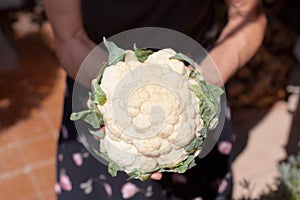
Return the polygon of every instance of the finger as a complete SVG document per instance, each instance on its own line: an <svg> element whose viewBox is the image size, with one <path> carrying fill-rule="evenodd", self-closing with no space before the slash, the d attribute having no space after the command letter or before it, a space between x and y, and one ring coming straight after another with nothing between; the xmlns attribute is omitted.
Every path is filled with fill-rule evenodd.
<svg viewBox="0 0 300 200"><path fill-rule="evenodd" d="M162 176L162 173L158 172L154 172L156 173L151 174L150 179L157 180L161 180Z"/></svg>
<svg viewBox="0 0 300 200"><path fill-rule="evenodd" d="M94 135L93 136L95 140L100 140L100 138Z"/></svg>

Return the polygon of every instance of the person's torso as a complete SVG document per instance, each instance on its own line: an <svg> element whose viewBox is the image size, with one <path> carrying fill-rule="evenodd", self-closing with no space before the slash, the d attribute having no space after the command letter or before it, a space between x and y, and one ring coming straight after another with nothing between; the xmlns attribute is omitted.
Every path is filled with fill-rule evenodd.
<svg viewBox="0 0 300 200"><path fill-rule="evenodd" d="M82 0L82 11L84 24L89 36L94 42L99 43L102 39L103 36L108 37L123 31L134 28L143 27L161 27L168 28L179 31L188 35L199 41L203 35L205 30L208 26L212 17L212 0Z"/></svg>

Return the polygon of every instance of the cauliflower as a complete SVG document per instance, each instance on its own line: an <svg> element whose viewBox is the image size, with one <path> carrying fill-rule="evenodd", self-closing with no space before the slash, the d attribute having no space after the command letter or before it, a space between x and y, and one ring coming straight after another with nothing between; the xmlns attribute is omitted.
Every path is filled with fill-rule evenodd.
<svg viewBox="0 0 300 200"><path fill-rule="evenodd" d="M218 122L218 118L220 107L220 96L223 92L220 88L205 83L201 77L201 73L196 71L194 61L182 54L177 54L173 49L163 49L156 52L145 49L139 49L134 45L134 51L120 49L114 44L103 39L109 53L108 67L104 67L97 79L93 80L88 104L89 110L71 114L71 120L77 120L81 118L92 125L97 130L90 133L100 137L100 149L98 153L109 162L109 171L113 176L120 170L124 171L132 178L147 179L152 172L175 172L182 173L196 164L194 160L200 152L202 143L209 129L213 129Z"/></svg>

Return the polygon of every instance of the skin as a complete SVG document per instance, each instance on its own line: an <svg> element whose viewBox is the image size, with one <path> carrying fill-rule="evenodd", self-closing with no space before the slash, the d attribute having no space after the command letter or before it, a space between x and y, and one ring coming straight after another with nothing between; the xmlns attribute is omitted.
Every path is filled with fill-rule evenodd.
<svg viewBox="0 0 300 200"><path fill-rule="evenodd" d="M235 73L237 69L247 63L253 56L260 46L263 40L266 24L266 17L261 4L260 0L225 0L228 7L228 23L224 28L213 49L209 53L212 58L217 66L221 74L224 83L226 83L231 76ZM220 82L216 84L221 85Z"/></svg>
<svg viewBox="0 0 300 200"><path fill-rule="evenodd" d="M266 23L266 17L263 11L260 0L225 0L228 8L228 23L224 28L214 47L209 53L218 68L223 81L215 81L214 83L221 86L235 73L237 69L245 64L253 56L260 46L263 40ZM88 37L84 29L82 20L80 0L43 0L47 15L54 31L56 52L62 66L71 78L75 78L80 65L89 52L96 46ZM163 176L159 173L154 173L151 177L152 179L159 180ZM82 83L88 87L89 83L83 81Z"/></svg>

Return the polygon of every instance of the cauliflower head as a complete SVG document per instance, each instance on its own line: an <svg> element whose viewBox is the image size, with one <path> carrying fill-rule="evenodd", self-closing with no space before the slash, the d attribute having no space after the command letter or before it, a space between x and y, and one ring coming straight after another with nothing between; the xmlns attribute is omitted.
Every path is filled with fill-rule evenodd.
<svg viewBox="0 0 300 200"><path fill-rule="evenodd" d="M92 81L92 87L88 104L89 110L71 114L71 119L75 120L82 118L93 126L96 130L90 132L100 138L100 149L98 153L109 162L109 171L113 176L120 170L126 172L132 178L147 179L154 172L175 172L182 173L195 165L195 159L200 152L202 143L209 129L214 128L211 122L216 124L219 112L220 96L222 92L215 86L207 85L202 78L201 73L196 71L194 61L182 54L177 54L173 49L163 49L156 52L145 49L139 49L134 45L134 51L120 49L113 43L105 40L105 44L110 54L108 67L104 67L98 78ZM94 114L94 119L92 123L89 117Z"/></svg>

